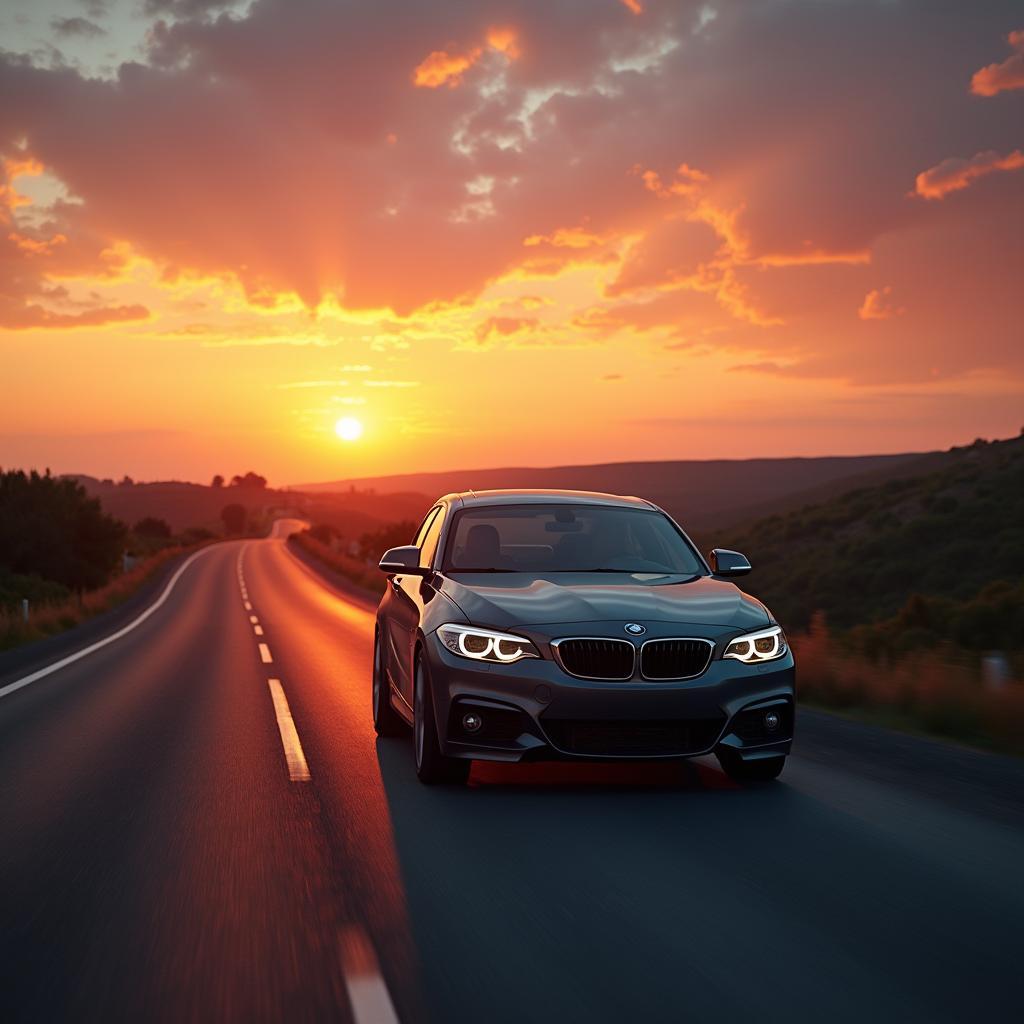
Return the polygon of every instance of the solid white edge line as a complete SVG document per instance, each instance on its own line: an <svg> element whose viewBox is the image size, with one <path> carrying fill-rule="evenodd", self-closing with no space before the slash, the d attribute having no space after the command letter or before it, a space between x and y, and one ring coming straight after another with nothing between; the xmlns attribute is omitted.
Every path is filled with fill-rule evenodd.
<svg viewBox="0 0 1024 1024"><path fill-rule="evenodd" d="M261 659L263 663L267 664L272 663L273 659L269 648L266 643L260 643L258 646Z"/></svg>
<svg viewBox="0 0 1024 1024"><path fill-rule="evenodd" d="M341 963L353 1017L357 1024L398 1024L398 1017L389 993L380 971L376 954L364 929L358 926L350 926L342 931L340 938Z"/></svg>
<svg viewBox="0 0 1024 1024"><path fill-rule="evenodd" d="M269 677L268 684L274 705L275 713L291 781L300 782L309 781L311 776L283 688L279 679Z"/></svg>
<svg viewBox="0 0 1024 1024"><path fill-rule="evenodd" d="M212 549L207 547L193 553L176 571L157 600L127 625L110 635L55 662L0 688L0 699L75 662L120 639L139 626L159 609L166 601L178 580L195 559Z"/></svg>

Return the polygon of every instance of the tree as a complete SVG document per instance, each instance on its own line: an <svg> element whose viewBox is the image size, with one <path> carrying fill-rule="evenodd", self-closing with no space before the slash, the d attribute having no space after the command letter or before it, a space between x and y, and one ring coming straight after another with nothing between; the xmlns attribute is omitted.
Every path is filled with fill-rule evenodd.
<svg viewBox="0 0 1024 1024"><path fill-rule="evenodd" d="M242 504L233 503L224 506L221 512L221 517L227 534L239 534L245 531L247 519L247 514L246 509Z"/></svg>
<svg viewBox="0 0 1024 1024"><path fill-rule="evenodd" d="M0 566L18 574L34 574L74 589L91 589L105 583L120 560L126 531L125 525L104 513L98 500L89 498L83 486L72 479L41 475L37 472L10 471L0 474Z"/></svg>
<svg viewBox="0 0 1024 1024"><path fill-rule="evenodd" d="M243 475L236 475L232 477L230 484L233 487L241 487L261 489L265 489L267 485L267 478L257 474L252 471L248 471Z"/></svg>
<svg viewBox="0 0 1024 1024"><path fill-rule="evenodd" d="M141 519L133 525L132 532L140 537L159 539L169 539L172 534L171 526L164 520L153 516L149 516Z"/></svg>
<svg viewBox="0 0 1024 1024"><path fill-rule="evenodd" d="M211 483L211 487L217 489L224 487L224 478L221 474L217 474L213 476Z"/></svg>

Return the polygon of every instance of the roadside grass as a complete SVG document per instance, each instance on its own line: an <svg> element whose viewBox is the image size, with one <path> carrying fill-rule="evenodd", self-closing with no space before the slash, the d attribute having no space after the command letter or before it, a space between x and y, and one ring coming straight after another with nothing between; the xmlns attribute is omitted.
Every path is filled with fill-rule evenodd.
<svg viewBox="0 0 1024 1024"><path fill-rule="evenodd" d="M914 651L895 658L874 660L850 650L826 628L822 615L814 616L808 632L788 636L797 664L798 699L802 703L898 730L949 739L985 749L1019 755L1024 754L1024 680L1011 679L997 690L984 685L975 660L952 649L929 653ZM385 577L375 566L332 549L305 532L293 534L290 540L333 570L375 595L383 593Z"/></svg>
<svg viewBox="0 0 1024 1024"><path fill-rule="evenodd" d="M807 633L789 637L797 665L798 696L801 702L894 728L946 738L974 746L1017 755L1024 753L1024 682L1014 678L995 688L985 684L975 664L949 651L908 653L897 660L874 660L843 649L842 643L830 634L819 615Z"/></svg>
<svg viewBox="0 0 1024 1024"><path fill-rule="evenodd" d="M205 541L198 544L168 547L137 563L132 569L117 576L104 586L54 602L30 606L29 620L25 621L19 608L0 609L0 651L7 650L68 630L96 616L113 609L125 602L150 581L171 560L190 553L214 541Z"/></svg>

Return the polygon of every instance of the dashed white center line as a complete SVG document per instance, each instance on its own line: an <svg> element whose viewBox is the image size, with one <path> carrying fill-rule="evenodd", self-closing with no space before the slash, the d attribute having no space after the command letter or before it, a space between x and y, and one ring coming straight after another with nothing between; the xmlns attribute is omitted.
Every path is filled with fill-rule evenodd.
<svg viewBox="0 0 1024 1024"><path fill-rule="evenodd" d="M378 959L368 935L359 925L344 929L340 936L340 958L353 1018L357 1024L398 1024L398 1018L386 985L381 974ZM279 678L267 678L290 779L294 782L309 782L311 775L282 684ZM237 568L238 580L245 610L253 612L242 568L243 549L239 554ZM261 662L269 665L273 660L268 644L262 641L258 645ZM265 635L257 615L249 614L249 620L257 637Z"/></svg>
<svg viewBox="0 0 1024 1024"><path fill-rule="evenodd" d="M311 776L284 691L279 680L271 677L268 681L291 781L300 782L310 781Z"/></svg>
<svg viewBox="0 0 1024 1024"><path fill-rule="evenodd" d="M380 972L378 960L368 937L361 927L353 926L343 930L340 936L340 948L341 962L354 1020L359 1024L398 1024L398 1018L388 991Z"/></svg>

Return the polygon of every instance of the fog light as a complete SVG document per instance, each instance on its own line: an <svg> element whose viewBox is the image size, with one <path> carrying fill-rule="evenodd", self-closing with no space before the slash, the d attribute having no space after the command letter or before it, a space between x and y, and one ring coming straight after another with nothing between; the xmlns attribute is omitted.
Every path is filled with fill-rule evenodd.
<svg viewBox="0 0 1024 1024"><path fill-rule="evenodd" d="M774 711L770 711L765 714L764 722L765 729L770 732L774 732L779 728L781 720L778 714Z"/></svg>
<svg viewBox="0 0 1024 1024"><path fill-rule="evenodd" d="M475 713L468 713L463 716L461 721L462 727L467 733L475 733L479 731L483 725L483 721L481 716Z"/></svg>

